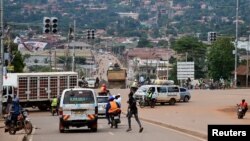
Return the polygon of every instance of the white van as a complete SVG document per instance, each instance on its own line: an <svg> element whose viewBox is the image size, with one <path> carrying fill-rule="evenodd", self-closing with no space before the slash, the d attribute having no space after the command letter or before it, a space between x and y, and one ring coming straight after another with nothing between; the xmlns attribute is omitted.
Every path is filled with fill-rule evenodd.
<svg viewBox="0 0 250 141"><path fill-rule="evenodd" d="M164 104L166 103L170 103L168 104L173 105L178 101L180 101L180 90L179 86L175 85L142 85L142 86L138 88L134 95L135 99L139 100L145 98L145 95L146 97L148 91L150 88L153 89L154 94L152 95L155 95L156 101L158 103Z"/></svg>
<svg viewBox="0 0 250 141"><path fill-rule="evenodd" d="M98 131L97 130L98 111L98 107L96 95L93 89L81 88L75 88L71 89L65 89L62 93L60 101L59 114L60 121L59 122L59 131L62 133L65 129L69 129L70 125L72 127L81 127L86 126L92 130L94 132Z"/></svg>

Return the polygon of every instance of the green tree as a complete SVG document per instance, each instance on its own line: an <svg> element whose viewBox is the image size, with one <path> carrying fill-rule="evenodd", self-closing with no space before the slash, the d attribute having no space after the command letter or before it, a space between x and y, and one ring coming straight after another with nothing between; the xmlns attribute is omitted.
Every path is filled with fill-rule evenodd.
<svg viewBox="0 0 250 141"><path fill-rule="evenodd" d="M14 66L14 72L23 72L24 67L25 67L24 59L25 59L18 49L18 48L17 44L16 44L12 42L6 41L4 44L4 45L6 48L5 47L4 52L7 52L8 51L7 47L9 47L11 51L12 60L10 61L12 62L8 63Z"/></svg>
<svg viewBox="0 0 250 141"><path fill-rule="evenodd" d="M23 70L25 66L24 60L22 54L18 51L16 51L12 54L14 54L14 57L12 63L11 63L14 67L14 72L23 72Z"/></svg>
<svg viewBox="0 0 250 141"><path fill-rule="evenodd" d="M157 46L161 47L162 48L166 48L168 45L168 41L164 40L160 40L157 44Z"/></svg>
<svg viewBox="0 0 250 141"><path fill-rule="evenodd" d="M169 72L169 78L167 79L172 80L176 83L174 84L178 84L177 75L177 63L176 60L173 64L172 68Z"/></svg>
<svg viewBox="0 0 250 141"><path fill-rule="evenodd" d="M141 48L148 47L153 47L150 41L145 38L140 38L139 42L138 43L137 47Z"/></svg>
<svg viewBox="0 0 250 141"><path fill-rule="evenodd" d="M205 61L206 57L207 46L201 42L196 38L189 36L185 36L174 42L173 49L179 54L183 56L181 61L183 61L187 59L187 61L194 61L195 65L195 78L204 78L206 75L205 67L206 65Z"/></svg>
<svg viewBox="0 0 250 141"><path fill-rule="evenodd" d="M209 51L208 56L208 70L209 76L213 78L215 80L219 80L220 76L221 77L225 79L231 78L229 77L233 74L231 74L234 69L234 56L232 53L233 49L234 51L234 46L230 38L218 38L216 42L213 43Z"/></svg>

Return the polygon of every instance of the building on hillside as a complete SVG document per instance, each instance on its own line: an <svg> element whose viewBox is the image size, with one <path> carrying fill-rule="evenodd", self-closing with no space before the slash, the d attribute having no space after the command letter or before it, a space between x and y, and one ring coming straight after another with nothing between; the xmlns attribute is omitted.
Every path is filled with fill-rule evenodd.
<svg viewBox="0 0 250 141"><path fill-rule="evenodd" d="M137 20L138 20L139 16L139 14L137 13L133 13L131 12L127 13L119 12L118 14L121 18L125 17L129 17L134 19Z"/></svg>
<svg viewBox="0 0 250 141"><path fill-rule="evenodd" d="M174 51L170 49L154 48L134 48L129 50L125 53L125 57L128 63L128 78L129 80L133 80L134 78L138 78L141 74L145 77L156 78L168 78L168 74L172 67L173 66L169 64L169 61L170 57L175 55Z"/></svg>
<svg viewBox="0 0 250 141"><path fill-rule="evenodd" d="M74 49L72 48L83 50L84 48L88 49L92 47L91 45L84 42L72 42L68 44L65 44L65 46L69 46L69 49Z"/></svg>
<svg viewBox="0 0 250 141"><path fill-rule="evenodd" d="M247 69L247 66L245 65L242 65L238 66L236 70L237 74L237 86L240 87L244 87L248 86L249 87L250 82L249 78L250 79L248 76L250 76L249 69ZM248 81L246 81L247 79L248 77ZM234 74L234 72L231 73ZM249 83L248 84L248 85L245 84ZM247 72L248 71L248 74Z"/></svg>

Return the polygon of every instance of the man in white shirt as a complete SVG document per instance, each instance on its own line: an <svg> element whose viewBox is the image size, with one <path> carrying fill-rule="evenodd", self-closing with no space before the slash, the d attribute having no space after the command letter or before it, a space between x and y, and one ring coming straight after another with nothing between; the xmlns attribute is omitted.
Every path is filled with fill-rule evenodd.
<svg viewBox="0 0 250 141"><path fill-rule="evenodd" d="M121 108L121 95L118 93L119 94L115 95L115 100L120 106Z"/></svg>

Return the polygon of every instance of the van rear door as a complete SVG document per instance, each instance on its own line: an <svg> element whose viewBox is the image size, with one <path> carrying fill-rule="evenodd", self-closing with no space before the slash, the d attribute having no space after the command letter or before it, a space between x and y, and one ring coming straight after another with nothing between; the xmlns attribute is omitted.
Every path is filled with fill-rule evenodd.
<svg viewBox="0 0 250 141"><path fill-rule="evenodd" d="M97 114L96 113L97 104L96 100L95 95L92 90L74 90L74 89L65 92L63 99L61 102L63 102L62 105L63 115L67 115L68 116L68 120L93 120L93 115Z"/></svg>

